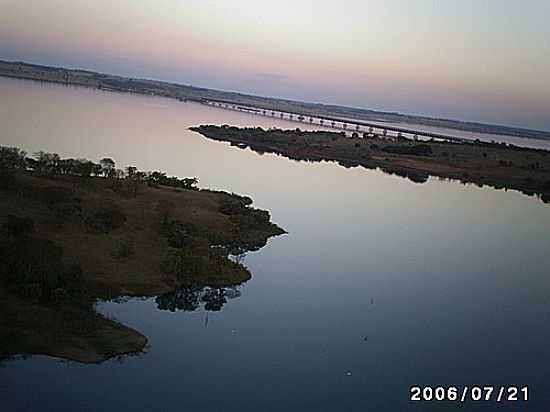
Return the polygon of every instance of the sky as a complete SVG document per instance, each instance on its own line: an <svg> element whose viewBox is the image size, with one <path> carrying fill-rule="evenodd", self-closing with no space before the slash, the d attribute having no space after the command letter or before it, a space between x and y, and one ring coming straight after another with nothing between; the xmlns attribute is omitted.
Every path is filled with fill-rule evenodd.
<svg viewBox="0 0 550 412"><path fill-rule="evenodd" d="M174 81L186 84L270 96L406 113L550 130L550 0L340 0L336 1L290 0L271 1L255 0L0 0L0 59L88 69L117 74Z"/></svg>

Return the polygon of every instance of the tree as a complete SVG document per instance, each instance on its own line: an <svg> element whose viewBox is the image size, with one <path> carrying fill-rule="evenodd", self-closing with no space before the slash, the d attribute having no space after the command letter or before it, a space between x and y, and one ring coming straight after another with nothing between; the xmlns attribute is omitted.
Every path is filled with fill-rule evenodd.
<svg viewBox="0 0 550 412"><path fill-rule="evenodd" d="M100 164L102 168L103 174L106 177L111 178L115 176L115 169L116 165L113 159L109 158L104 158L100 160L99 164Z"/></svg>
<svg viewBox="0 0 550 412"><path fill-rule="evenodd" d="M27 153L17 148L7 147L0 147L0 171L5 171L24 168L26 167L26 163L25 159Z"/></svg>
<svg viewBox="0 0 550 412"><path fill-rule="evenodd" d="M182 186L183 188L190 189L196 189L195 187L198 183L198 179L194 177L192 178L185 178L181 180Z"/></svg>
<svg viewBox="0 0 550 412"><path fill-rule="evenodd" d="M137 168L133 166L128 166L126 169L127 180L134 197L137 195L139 184L144 173L140 172L138 172Z"/></svg>
<svg viewBox="0 0 550 412"><path fill-rule="evenodd" d="M0 189L14 189L16 186L16 179L14 173L16 169L25 169L27 166L26 157L26 153L16 148L0 147Z"/></svg>
<svg viewBox="0 0 550 412"><path fill-rule="evenodd" d="M76 172L76 160L74 159L63 159L59 161L58 166L59 172L62 174L75 174Z"/></svg>
<svg viewBox="0 0 550 412"><path fill-rule="evenodd" d="M93 175L96 176L100 176L102 173L102 169L103 169L101 165L99 164L93 163L92 170Z"/></svg>
<svg viewBox="0 0 550 412"><path fill-rule="evenodd" d="M127 177L130 179L134 178L137 171L137 168L134 166L127 166L126 171Z"/></svg>
<svg viewBox="0 0 550 412"><path fill-rule="evenodd" d="M75 166L76 172L79 175L83 177L88 177L91 175L94 168L94 163L85 159L78 159Z"/></svg>
<svg viewBox="0 0 550 412"><path fill-rule="evenodd" d="M35 155L37 162L37 173L44 175L50 175L60 173L60 158L58 154L54 153L50 153L39 151Z"/></svg>

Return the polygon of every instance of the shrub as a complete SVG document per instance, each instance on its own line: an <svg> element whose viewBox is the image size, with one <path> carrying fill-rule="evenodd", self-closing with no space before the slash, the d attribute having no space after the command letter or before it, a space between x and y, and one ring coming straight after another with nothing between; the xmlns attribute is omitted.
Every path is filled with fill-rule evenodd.
<svg viewBox="0 0 550 412"><path fill-rule="evenodd" d="M29 293L43 300L49 300L51 292L57 285L60 277L63 273L63 266L61 261L62 253L62 249L49 240L30 238L20 238L10 241L0 243L0 251L3 258L0 264L0 272L3 276L4 282L17 293Z"/></svg>
<svg viewBox="0 0 550 412"><path fill-rule="evenodd" d="M13 190L17 188L17 182L15 177L13 173L11 172L1 171L0 169L0 190L4 190L9 191Z"/></svg>
<svg viewBox="0 0 550 412"><path fill-rule="evenodd" d="M88 227L99 232L108 233L121 227L126 221L126 217L121 210L117 207L113 205L103 206L86 219L86 223Z"/></svg>
<svg viewBox="0 0 550 412"><path fill-rule="evenodd" d="M112 253L112 257L119 260L122 259L128 258L134 255L135 251L134 246L132 242L127 240L123 240L118 243L118 244L116 248Z"/></svg>
<svg viewBox="0 0 550 412"><path fill-rule="evenodd" d="M180 280L185 281L191 280L192 277L204 275L209 272L209 264L211 252L209 242L205 239L193 239L192 243L185 247L171 251L161 265L161 270L166 273L174 275Z"/></svg>
<svg viewBox="0 0 550 412"><path fill-rule="evenodd" d="M17 237L29 234L34 230L34 223L33 219L29 217L25 217L21 218L13 215L7 215L7 222L2 225L2 232L8 236Z"/></svg>
<svg viewBox="0 0 550 412"><path fill-rule="evenodd" d="M54 207L54 205L61 204L65 204L72 203L75 199L75 192L71 189L66 187L60 186L53 186L51 187L46 187L39 191L37 195L39 199L47 204L50 209Z"/></svg>
<svg viewBox="0 0 550 412"><path fill-rule="evenodd" d="M433 151L430 145L424 144L418 144L410 146L406 145L400 146L394 145L386 146L382 149L384 152L398 154L409 155L422 156L431 155Z"/></svg>
<svg viewBox="0 0 550 412"><path fill-rule="evenodd" d="M197 226L191 223L183 223L174 219L173 221L168 222L163 225L163 234L168 238L168 244L172 247L176 248L180 248L187 247L191 245L195 237L199 236L201 232Z"/></svg>

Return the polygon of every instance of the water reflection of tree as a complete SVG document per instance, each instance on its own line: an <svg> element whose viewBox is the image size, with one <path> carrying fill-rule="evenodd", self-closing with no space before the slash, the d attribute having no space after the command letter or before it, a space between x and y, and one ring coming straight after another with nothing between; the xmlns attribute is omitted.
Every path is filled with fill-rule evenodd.
<svg viewBox="0 0 550 412"><path fill-rule="evenodd" d="M220 311L228 300L238 298L241 294L237 287L220 287L198 286L194 286L184 287L180 288L173 292L156 297L157 308L161 310L167 310L173 312L182 311L194 312L202 306L207 311Z"/></svg>

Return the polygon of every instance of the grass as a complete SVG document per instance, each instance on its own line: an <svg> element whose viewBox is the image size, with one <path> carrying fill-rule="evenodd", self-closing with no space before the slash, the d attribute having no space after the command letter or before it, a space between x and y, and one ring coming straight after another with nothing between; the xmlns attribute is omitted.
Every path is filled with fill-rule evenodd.
<svg viewBox="0 0 550 412"><path fill-rule="evenodd" d="M32 234L28 238L50 241L62 250L62 264L66 267L77 265L81 268L79 294L73 296L71 290L54 290L53 296L61 299L29 298L23 283L10 283L6 266L0 265L0 336L0 359L16 354L45 354L83 362L100 362L113 356L142 350L148 340L139 332L98 315L93 308L96 299L113 299L123 296L155 296L173 292L186 283L219 287L239 284L250 279L251 274L244 266L235 264L227 258L228 249L222 248L223 254L201 256L206 263L186 272L188 276L184 279L175 272L162 269L178 249L170 245L165 228L175 224L194 228L190 236L193 242L201 242L209 250L212 245L230 246L240 243L240 237L258 248L265 244L268 238L285 232L269 221L269 214L256 221L257 225L247 231L238 225L240 213L255 216L256 211L250 207L237 208L230 214L220 211L227 202L242 202L242 198L228 193L157 186L152 187L143 182L128 189L126 179L115 179L59 175L47 177L26 171L16 171L14 186L0 192L0 225L6 222L9 215L32 219ZM3 232L0 238L5 245L16 242ZM195 249L186 249L192 257ZM16 273L20 280L24 274Z"/></svg>

